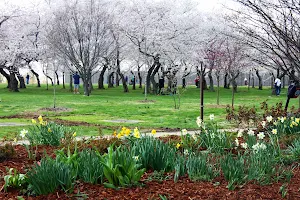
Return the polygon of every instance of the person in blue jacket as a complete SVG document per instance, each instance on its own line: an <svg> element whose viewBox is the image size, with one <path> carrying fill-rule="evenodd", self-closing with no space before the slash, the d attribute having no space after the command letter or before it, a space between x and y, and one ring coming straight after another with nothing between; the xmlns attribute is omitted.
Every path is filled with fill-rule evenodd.
<svg viewBox="0 0 300 200"><path fill-rule="evenodd" d="M80 79L80 75L79 77L77 70L73 76L74 82L74 94L79 94L79 89Z"/></svg>

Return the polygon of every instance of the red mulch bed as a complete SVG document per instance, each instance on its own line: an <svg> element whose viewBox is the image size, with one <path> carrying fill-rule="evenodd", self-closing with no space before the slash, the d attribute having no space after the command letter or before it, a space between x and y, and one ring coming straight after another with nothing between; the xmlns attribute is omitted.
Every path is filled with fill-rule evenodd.
<svg viewBox="0 0 300 200"><path fill-rule="evenodd" d="M160 199L159 194L167 197L167 199L181 199L179 200L204 199L251 199L283 199L279 190L283 183L275 183L271 185L263 186L249 183L240 188L230 191L226 188L227 184L223 177L218 177L212 182L192 182L186 177L182 177L176 184L172 179L159 182L156 181L146 182L145 179L149 174L149 172L143 176L142 182L143 186L118 190L108 189L101 185L94 185L78 182L75 187L75 190L73 194L66 194L61 191L46 196L30 197L23 197L26 199L38 199L42 200L65 199L77 199L73 197L79 191L87 195L89 199L156 199ZM33 163L33 161L28 161L26 149L20 145L15 146L16 153L15 157L4 161L0 162L0 176L6 175L6 171L5 167L18 169L23 174ZM300 168L296 168L294 171L294 175L287 187L288 191L286 197L288 199L300 199ZM19 190L9 189L9 192L0 191L0 199L15 199L19 194ZM44 149L51 155L53 154L54 147L43 146L38 148L39 155L43 155ZM5 183L2 177L0 183L0 188ZM214 185L214 183L219 182L218 186Z"/></svg>

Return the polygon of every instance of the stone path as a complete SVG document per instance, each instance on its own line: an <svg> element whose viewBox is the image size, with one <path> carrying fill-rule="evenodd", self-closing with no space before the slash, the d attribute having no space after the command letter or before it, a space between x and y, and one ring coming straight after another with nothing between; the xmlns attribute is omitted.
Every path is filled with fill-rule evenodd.
<svg viewBox="0 0 300 200"><path fill-rule="evenodd" d="M0 127L7 126L25 126L29 124L16 123L14 122L0 122Z"/></svg>

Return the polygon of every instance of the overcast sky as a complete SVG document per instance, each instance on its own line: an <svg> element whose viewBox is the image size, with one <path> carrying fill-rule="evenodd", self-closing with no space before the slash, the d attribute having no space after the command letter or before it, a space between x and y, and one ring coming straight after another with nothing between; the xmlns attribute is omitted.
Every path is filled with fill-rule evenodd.
<svg viewBox="0 0 300 200"><path fill-rule="evenodd" d="M231 0L194 0L200 5L198 6L199 10L206 12L226 12L226 9L223 8L224 5L228 7L235 7L237 4ZM43 2L46 0L0 0L1 1L6 1L12 4L18 5L22 7L32 6L37 4L37 2Z"/></svg>

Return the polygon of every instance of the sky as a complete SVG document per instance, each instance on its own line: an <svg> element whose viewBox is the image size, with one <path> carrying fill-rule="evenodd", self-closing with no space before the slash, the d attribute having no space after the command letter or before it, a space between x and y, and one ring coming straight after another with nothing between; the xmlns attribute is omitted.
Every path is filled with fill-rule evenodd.
<svg viewBox="0 0 300 200"><path fill-rule="evenodd" d="M238 5L232 0L195 0L195 2L197 2L199 4L198 9L204 12L212 13L217 12L217 13L222 12L226 12L226 10L223 6L232 7L230 8L235 7ZM35 3L35 5L39 2L52 1L50 0L3 0L0 1L6 1L12 4L17 5L21 7L33 6ZM171 1L173 0L169 0Z"/></svg>

